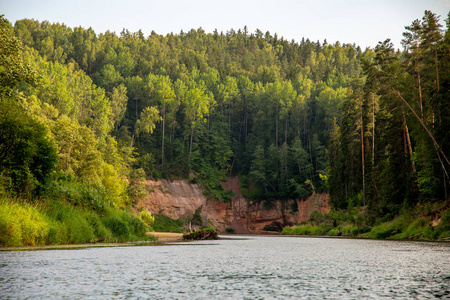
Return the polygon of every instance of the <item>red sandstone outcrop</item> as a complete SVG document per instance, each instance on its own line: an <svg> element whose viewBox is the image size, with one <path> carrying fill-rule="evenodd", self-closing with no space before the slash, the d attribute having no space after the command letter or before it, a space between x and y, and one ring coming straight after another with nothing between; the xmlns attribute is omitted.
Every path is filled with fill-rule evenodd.
<svg viewBox="0 0 450 300"><path fill-rule="evenodd" d="M146 185L148 196L139 202L136 209L146 208L153 214L162 214L175 219L186 217L191 218L195 211L200 207L202 207L201 217L220 232L224 232L227 227L234 228L237 233L259 233L264 232L263 227L274 222L279 222L283 224L286 222L294 224L309 220L310 213L315 210L324 213L329 212L328 199L328 195L324 194L316 194L303 201L301 200L297 201L299 210L295 213L290 210L294 200L289 203L282 203L278 200L270 209L263 207L261 203L249 203L242 194L239 189L239 177L231 177L224 184L225 190L232 190L234 193L230 203L225 203L219 200L212 200L207 198L203 193L203 188L198 184L194 184L190 183L186 180L173 180L175 181L161 180L157 181L147 180Z"/></svg>

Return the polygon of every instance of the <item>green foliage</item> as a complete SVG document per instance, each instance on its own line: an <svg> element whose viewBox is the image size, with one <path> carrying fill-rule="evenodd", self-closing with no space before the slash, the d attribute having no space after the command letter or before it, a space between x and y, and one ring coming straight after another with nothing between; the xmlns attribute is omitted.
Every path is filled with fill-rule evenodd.
<svg viewBox="0 0 450 300"><path fill-rule="evenodd" d="M201 215L202 209L203 209L203 205L202 205L196 209L193 215L192 219L192 223L195 225L203 226L203 219Z"/></svg>
<svg viewBox="0 0 450 300"><path fill-rule="evenodd" d="M447 114L444 103L448 103L448 96L436 97L437 94L449 92L449 59L447 47L448 41L443 38L439 17L426 10L422 20L415 20L410 26L406 26L402 43L405 48L402 53L396 51L389 39L380 43L362 61L365 78L363 82L355 79L351 89L347 90L347 96L343 103L341 121L332 134L332 141L329 155L330 191L332 202L335 208L349 208L367 205L372 215L390 220L399 213L402 208L411 208L420 202L444 201L448 196L449 177L447 176L450 163L448 159L449 141L445 134L437 128L449 130L449 118L436 119L436 115ZM389 230L379 229L378 236L389 236Z"/></svg>
<svg viewBox="0 0 450 300"><path fill-rule="evenodd" d="M340 231L339 230L338 228L334 228L330 230L327 235L330 236L338 236Z"/></svg>
<svg viewBox="0 0 450 300"><path fill-rule="evenodd" d="M158 215L154 215L155 220L153 225L153 229L157 232L175 232L180 233L184 232L183 226L183 222L180 220L175 220L161 214L156 214Z"/></svg>
<svg viewBox="0 0 450 300"><path fill-rule="evenodd" d="M147 193L145 185L145 173L143 169L135 169L131 172L130 176L128 188L128 193L131 199L132 205L136 205L139 200L140 199L148 195L147 194Z"/></svg>
<svg viewBox="0 0 450 300"><path fill-rule="evenodd" d="M283 235L320 235L324 234L325 230L325 229L320 226L316 226L309 224L305 224L303 225L291 227L285 227L281 233Z"/></svg>
<svg viewBox="0 0 450 300"><path fill-rule="evenodd" d="M4 18L4 15L0 15L0 96L2 99L5 97L17 98L19 96L16 90L17 87L20 83L25 82L31 84L36 84L36 74L32 68L24 60L21 52L22 48L19 40L13 36L8 20Z"/></svg>
<svg viewBox="0 0 450 300"><path fill-rule="evenodd" d="M444 174L450 167L445 156L450 150L450 124L448 98L450 86L450 69L448 28L444 35L436 15L426 10L424 17L405 29L404 52L396 52L389 40L364 51L353 45L337 43L330 45L303 39L298 43L257 31L251 34L244 30L207 34L201 29L164 36L153 34L146 38L141 32L131 33L125 29L119 36L110 32L98 35L92 30L24 19L11 28L6 18L0 17L0 168L3 193L15 192L39 202L33 194L60 196L62 200L80 210L102 213L112 208L121 209L135 205L145 194L146 176L173 178L194 177L206 187L208 197L228 201L231 195L225 192L220 182L235 174L245 179L245 191L249 199L271 206L275 200L288 201L307 197L312 193L329 191L332 206L337 212L324 216L314 215L312 221L328 229L339 226L346 234L357 235L377 220L390 221L404 208L447 198L450 183ZM79 241L113 230L120 239L131 238L141 226L124 216L109 215L106 227L100 226L95 216L85 219L95 230L80 230ZM49 226L55 241L62 241L68 225L52 220ZM54 170L71 180L61 180L51 176ZM428 235L439 236L425 226ZM363 213L357 209L362 205L367 206ZM47 186L56 186L52 195Z"/></svg>
<svg viewBox="0 0 450 300"><path fill-rule="evenodd" d="M155 220L154 216L148 211L149 210L144 209L138 215L145 224L150 227L154 224Z"/></svg>
<svg viewBox="0 0 450 300"><path fill-rule="evenodd" d="M315 210L313 212L312 210L309 221L313 224L315 223L318 224L322 223L324 220L324 215L319 212Z"/></svg>
<svg viewBox="0 0 450 300"><path fill-rule="evenodd" d="M45 244L47 236L51 228L47 217L35 207L24 202L20 204L3 197L0 200L0 246L15 246L28 245L32 246Z"/></svg>
<svg viewBox="0 0 450 300"><path fill-rule="evenodd" d="M234 228L228 227L226 228L225 229L226 233L233 234L234 234L236 230Z"/></svg>
<svg viewBox="0 0 450 300"><path fill-rule="evenodd" d="M30 183L35 179L40 185L44 185L47 177L54 168L57 160L55 145L49 136L47 128L40 122L25 113L21 107L9 100L0 99L0 171L3 175L11 179L11 184L10 188L16 191L24 191Z"/></svg>
<svg viewBox="0 0 450 300"><path fill-rule="evenodd" d="M107 194L103 187L87 182L81 182L74 180L69 180L61 179L54 182L54 183L49 194L52 198L58 199L62 199L72 205L95 211L100 213L104 212L106 207L112 205L107 197Z"/></svg>

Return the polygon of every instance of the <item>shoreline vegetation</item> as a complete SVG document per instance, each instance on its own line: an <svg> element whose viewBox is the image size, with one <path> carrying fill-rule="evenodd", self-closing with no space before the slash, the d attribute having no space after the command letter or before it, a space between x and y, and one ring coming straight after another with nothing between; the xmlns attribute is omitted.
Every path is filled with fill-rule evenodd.
<svg viewBox="0 0 450 300"><path fill-rule="evenodd" d="M322 214L315 211L311 214L309 222L305 222L296 226L284 227L281 233L283 235L338 236L360 238L380 239L391 240L411 240L434 241L450 241L450 213L448 202L440 203L433 206L426 205L418 205L413 211L407 212L403 212L391 220L387 220L383 222L378 221L375 225L371 226L364 215L368 212L356 208L345 213L341 211Z"/></svg>

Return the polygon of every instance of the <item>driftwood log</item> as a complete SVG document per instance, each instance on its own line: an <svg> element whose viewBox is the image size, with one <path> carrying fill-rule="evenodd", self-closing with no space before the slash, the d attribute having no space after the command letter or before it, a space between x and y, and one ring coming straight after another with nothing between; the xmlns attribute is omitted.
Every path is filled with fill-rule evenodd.
<svg viewBox="0 0 450 300"><path fill-rule="evenodd" d="M195 231L191 233L189 233L183 234L183 240L215 240L219 239L218 236L217 232L213 229L209 228L205 229L203 229Z"/></svg>

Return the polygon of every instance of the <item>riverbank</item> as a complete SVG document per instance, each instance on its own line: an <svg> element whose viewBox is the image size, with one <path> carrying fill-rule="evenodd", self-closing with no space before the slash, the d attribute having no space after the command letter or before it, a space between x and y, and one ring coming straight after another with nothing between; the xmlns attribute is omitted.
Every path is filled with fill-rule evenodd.
<svg viewBox="0 0 450 300"><path fill-rule="evenodd" d="M160 242L168 242L181 241L183 236L183 233L164 232L148 232L147 234L152 236L158 239L157 241Z"/></svg>
<svg viewBox="0 0 450 300"><path fill-rule="evenodd" d="M391 220L383 222L379 222L375 225L365 222L367 219L363 210L344 213L343 212L331 213L324 215L317 213L312 215L309 222L283 228L282 235L328 236L340 236L352 238L378 239L385 240L408 240L431 241L450 241L450 212L445 204L441 208L427 212L422 207L418 207L412 212L406 212L399 215Z"/></svg>
<svg viewBox="0 0 450 300"><path fill-rule="evenodd" d="M149 241L139 241L116 243L96 243L74 244L52 245L27 246L5 247L0 247L0 251L26 251L49 250L70 250L91 248L114 247L142 246L155 245L165 243L182 241L183 233L159 232L147 232L146 234L156 239L155 240Z"/></svg>

